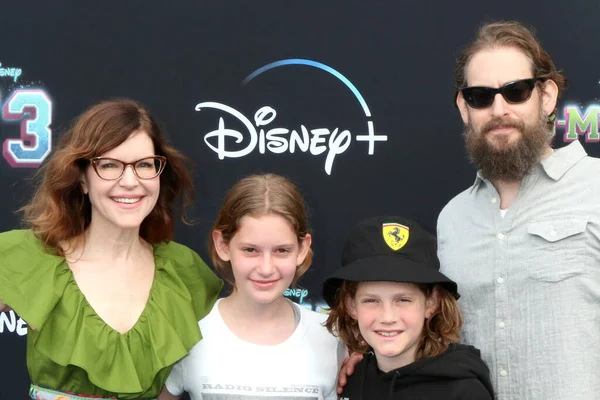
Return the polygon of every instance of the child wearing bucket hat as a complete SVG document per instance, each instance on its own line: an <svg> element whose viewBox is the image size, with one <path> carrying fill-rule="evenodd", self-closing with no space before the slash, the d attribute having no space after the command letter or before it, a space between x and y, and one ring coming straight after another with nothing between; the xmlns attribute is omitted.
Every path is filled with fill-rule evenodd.
<svg viewBox="0 0 600 400"><path fill-rule="evenodd" d="M435 237L414 222L400 217L375 217L361 222L354 228L343 249L341 267L324 283L323 295L331 310L326 323L328 330L342 339L351 351L365 353L363 359L356 365L354 374L349 376L340 400L380 399L457 399L488 400L494 398L488 368L475 347L458 344L463 319L456 301L459 297L456 283L440 273Z"/></svg>

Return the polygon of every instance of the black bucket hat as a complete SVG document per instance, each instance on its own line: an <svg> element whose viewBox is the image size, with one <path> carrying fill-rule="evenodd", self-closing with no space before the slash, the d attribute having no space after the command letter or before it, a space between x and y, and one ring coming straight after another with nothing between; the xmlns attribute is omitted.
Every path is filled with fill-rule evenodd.
<svg viewBox="0 0 600 400"><path fill-rule="evenodd" d="M341 267L323 283L323 297L330 307L334 306L337 293L343 280L354 281L388 281L421 284L437 284L446 289L457 299L461 296L457 293L457 284L439 272L440 264L437 254L436 237L424 229L415 222L396 216L384 216L372 218L362 221L355 226L343 248Z"/></svg>

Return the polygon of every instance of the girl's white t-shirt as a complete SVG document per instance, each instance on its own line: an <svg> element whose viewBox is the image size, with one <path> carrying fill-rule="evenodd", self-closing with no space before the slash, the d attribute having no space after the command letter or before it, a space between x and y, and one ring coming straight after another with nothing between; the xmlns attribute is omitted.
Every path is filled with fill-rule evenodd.
<svg viewBox="0 0 600 400"><path fill-rule="evenodd" d="M175 396L187 391L193 400L336 400L337 377L341 364L347 353L346 348L338 339L331 335L323 325L328 316L304 308L292 303L299 310L300 320L295 330L287 340L277 345L258 345L245 342L232 333L222 319L218 306L219 299L209 314L201 320L199 324L203 339L193 347L189 354L175 365L166 383L167 390Z"/></svg>

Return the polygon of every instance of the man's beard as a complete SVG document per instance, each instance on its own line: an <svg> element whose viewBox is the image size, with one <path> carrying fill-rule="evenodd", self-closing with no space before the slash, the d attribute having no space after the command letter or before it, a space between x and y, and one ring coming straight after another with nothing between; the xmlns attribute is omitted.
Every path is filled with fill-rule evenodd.
<svg viewBox="0 0 600 400"><path fill-rule="evenodd" d="M539 163L548 145L551 141L547 117L540 107L539 116L533 124L527 125L522 121L504 117L495 118L486 123L478 133L474 129L470 121L466 126L463 134L467 151L471 160L481 171L484 177L490 180L519 181ZM489 144L486 135L489 131L499 126L510 127L518 130L521 134L515 143L508 144L508 137L496 137L496 145Z"/></svg>

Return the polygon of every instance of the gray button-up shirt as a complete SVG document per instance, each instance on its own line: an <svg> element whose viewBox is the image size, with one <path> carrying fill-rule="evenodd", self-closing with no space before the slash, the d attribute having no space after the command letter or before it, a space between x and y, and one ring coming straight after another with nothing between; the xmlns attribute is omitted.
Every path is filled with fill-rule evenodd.
<svg viewBox="0 0 600 400"><path fill-rule="evenodd" d="M570 399L600 399L600 159L589 157L578 141L556 151L523 179L518 195L503 219L499 212L500 198L493 185L478 173L473 186L452 199L441 212L438 221L438 248L442 272L457 282L461 298L459 302L465 317L463 341L481 349L483 359L489 364L498 399Z"/></svg>

